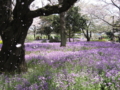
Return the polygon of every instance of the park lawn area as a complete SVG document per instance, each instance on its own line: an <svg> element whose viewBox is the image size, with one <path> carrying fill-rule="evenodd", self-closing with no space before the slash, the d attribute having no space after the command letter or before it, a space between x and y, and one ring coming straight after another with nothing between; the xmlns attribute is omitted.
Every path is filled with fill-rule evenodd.
<svg viewBox="0 0 120 90"><path fill-rule="evenodd" d="M120 44L115 44L108 42L101 42L93 41L89 42L83 41L79 41L81 42L75 42L67 43L67 47L59 47L60 43L25 43L26 56L25 56L28 67L28 72L20 74L11 75L7 74L8 75L2 74L0 76L0 90L120 90Z"/></svg>

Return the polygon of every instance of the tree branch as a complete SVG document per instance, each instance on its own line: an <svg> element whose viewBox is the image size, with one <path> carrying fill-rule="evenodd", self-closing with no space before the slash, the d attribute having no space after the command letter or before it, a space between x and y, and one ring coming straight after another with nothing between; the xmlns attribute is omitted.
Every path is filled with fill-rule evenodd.
<svg viewBox="0 0 120 90"><path fill-rule="evenodd" d="M26 0L25 4L26 2L28 6L35 0Z"/></svg>
<svg viewBox="0 0 120 90"><path fill-rule="evenodd" d="M99 17L98 16L94 14L94 16L108 24L108 25L112 26L114 25L110 23L104 19Z"/></svg>
<svg viewBox="0 0 120 90"><path fill-rule="evenodd" d="M82 31L85 37L87 37L87 36L84 30L82 28Z"/></svg>
<svg viewBox="0 0 120 90"><path fill-rule="evenodd" d="M40 8L34 11L30 11L28 14L28 17L30 17L34 18L40 16L47 16L52 14L61 13L69 9L77 0L64 0L62 3L55 5L52 6L48 5L42 8Z"/></svg>
<svg viewBox="0 0 120 90"><path fill-rule="evenodd" d="M118 8L120 11L120 7L112 0L111 1L113 5L114 6Z"/></svg>

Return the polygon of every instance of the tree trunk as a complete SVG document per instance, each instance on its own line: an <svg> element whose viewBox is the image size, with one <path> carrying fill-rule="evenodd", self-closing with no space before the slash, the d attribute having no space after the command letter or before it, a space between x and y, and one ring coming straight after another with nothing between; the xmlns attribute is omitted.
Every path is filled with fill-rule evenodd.
<svg viewBox="0 0 120 90"><path fill-rule="evenodd" d="M88 42L90 41L90 37L88 37L86 38Z"/></svg>
<svg viewBox="0 0 120 90"><path fill-rule="evenodd" d="M86 33L86 38L89 43L90 40L90 36L87 28Z"/></svg>
<svg viewBox="0 0 120 90"><path fill-rule="evenodd" d="M75 37L74 39L75 35L75 32L73 30L73 42L75 41Z"/></svg>
<svg viewBox="0 0 120 90"><path fill-rule="evenodd" d="M61 46L65 47L66 45L67 37L66 37L65 24L65 20L64 15L65 17L65 12L64 12L60 14L60 21L61 33L61 45L59 46L63 47Z"/></svg>
<svg viewBox="0 0 120 90"><path fill-rule="evenodd" d="M22 46L18 48L15 46L15 44L13 44L13 46L10 47L10 45L12 45L12 43L10 42L6 42L8 43L3 44L0 54L0 71L3 72L14 72L15 71L21 73L19 72L23 72L27 71L26 63L25 60L24 56L25 56L24 44L22 43L21 42ZM6 48L7 47L9 48Z"/></svg>
<svg viewBox="0 0 120 90"><path fill-rule="evenodd" d="M89 34L88 30L87 28L86 32L86 34L84 30L82 30L83 33L88 42L89 42L92 36L92 34L91 30Z"/></svg>
<svg viewBox="0 0 120 90"><path fill-rule="evenodd" d="M34 30L34 39L36 39L36 30Z"/></svg>
<svg viewBox="0 0 120 90"><path fill-rule="evenodd" d="M48 40L50 40L50 34L48 34Z"/></svg>
<svg viewBox="0 0 120 90"><path fill-rule="evenodd" d="M11 22L2 33L1 36L3 43L0 54L0 71L3 72L13 72L15 71L19 73L27 71L27 68L25 60L25 52L24 45L25 39L27 35L28 28L29 28L32 22L32 19L21 19L23 20L22 22L17 18L11 21Z"/></svg>
<svg viewBox="0 0 120 90"><path fill-rule="evenodd" d="M66 47L66 43L67 39L65 27L65 12L61 12L63 13L60 13L60 31L61 29L60 33L61 37L61 42L60 46L62 47ZM63 0L58 0L60 4L61 2L62 4Z"/></svg>
<svg viewBox="0 0 120 90"><path fill-rule="evenodd" d="M69 42L71 42L71 29L69 29Z"/></svg>

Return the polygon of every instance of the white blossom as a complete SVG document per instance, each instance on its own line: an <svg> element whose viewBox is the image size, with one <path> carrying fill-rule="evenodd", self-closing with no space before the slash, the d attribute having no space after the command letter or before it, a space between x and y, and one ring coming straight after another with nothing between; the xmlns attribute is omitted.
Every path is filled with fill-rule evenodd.
<svg viewBox="0 0 120 90"><path fill-rule="evenodd" d="M23 45L20 44L17 44L16 47L19 48Z"/></svg>

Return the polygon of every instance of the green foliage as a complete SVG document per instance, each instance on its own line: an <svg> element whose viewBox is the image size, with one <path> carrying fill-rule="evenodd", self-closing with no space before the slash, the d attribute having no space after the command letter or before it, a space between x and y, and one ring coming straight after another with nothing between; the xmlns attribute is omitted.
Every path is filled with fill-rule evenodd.
<svg viewBox="0 0 120 90"><path fill-rule="evenodd" d="M66 25L66 32L70 34L69 38L70 37L73 37L74 35L74 33L79 32L81 32L81 28L82 29L86 27L85 24L86 20L84 16L82 16L79 12L79 8L77 7L72 7L66 14L65 18L66 22L65 21ZM60 19L58 15L54 15L53 22L52 23L53 31L58 34L60 33Z"/></svg>
<svg viewBox="0 0 120 90"><path fill-rule="evenodd" d="M49 16L45 17L47 16L42 16L39 18L43 21L41 21L41 25L40 29L37 30L37 34L41 33L42 34L48 35L49 34L52 32L51 25L53 21L53 16L55 15L51 15Z"/></svg>
<svg viewBox="0 0 120 90"><path fill-rule="evenodd" d="M34 40L34 36L32 35L27 35L25 42L29 42Z"/></svg>
<svg viewBox="0 0 120 90"><path fill-rule="evenodd" d="M43 33L47 35L51 34L52 30L50 27L51 26L45 26L44 29Z"/></svg>
<svg viewBox="0 0 120 90"><path fill-rule="evenodd" d="M66 23L65 21L66 25L66 30L68 34L68 30L71 30L71 34L72 33L80 32L82 28L83 29L87 26L85 24L86 20L85 16L82 16L79 12L79 8L77 7L73 7L66 13L65 17ZM47 33L49 32L48 29L46 29L46 26L47 24L47 27L52 27L53 32L57 34L61 33L60 32L60 17L57 15L52 15L48 17L41 17L42 19L46 24L44 27L42 28L48 31L44 31Z"/></svg>
<svg viewBox="0 0 120 90"><path fill-rule="evenodd" d="M52 24L53 30L56 34L59 34L60 32L60 17L58 15L54 15Z"/></svg>
<svg viewBox="0 0 120 90"><path fill-rule="evenodd" d="M82 16L79 12L79 8L77 7L73 7L67 12L66 19L66 27L71 30L75 33L75 32L79 32L80 30L85 28L85 24L86 20L84 16Z"/></svg>

